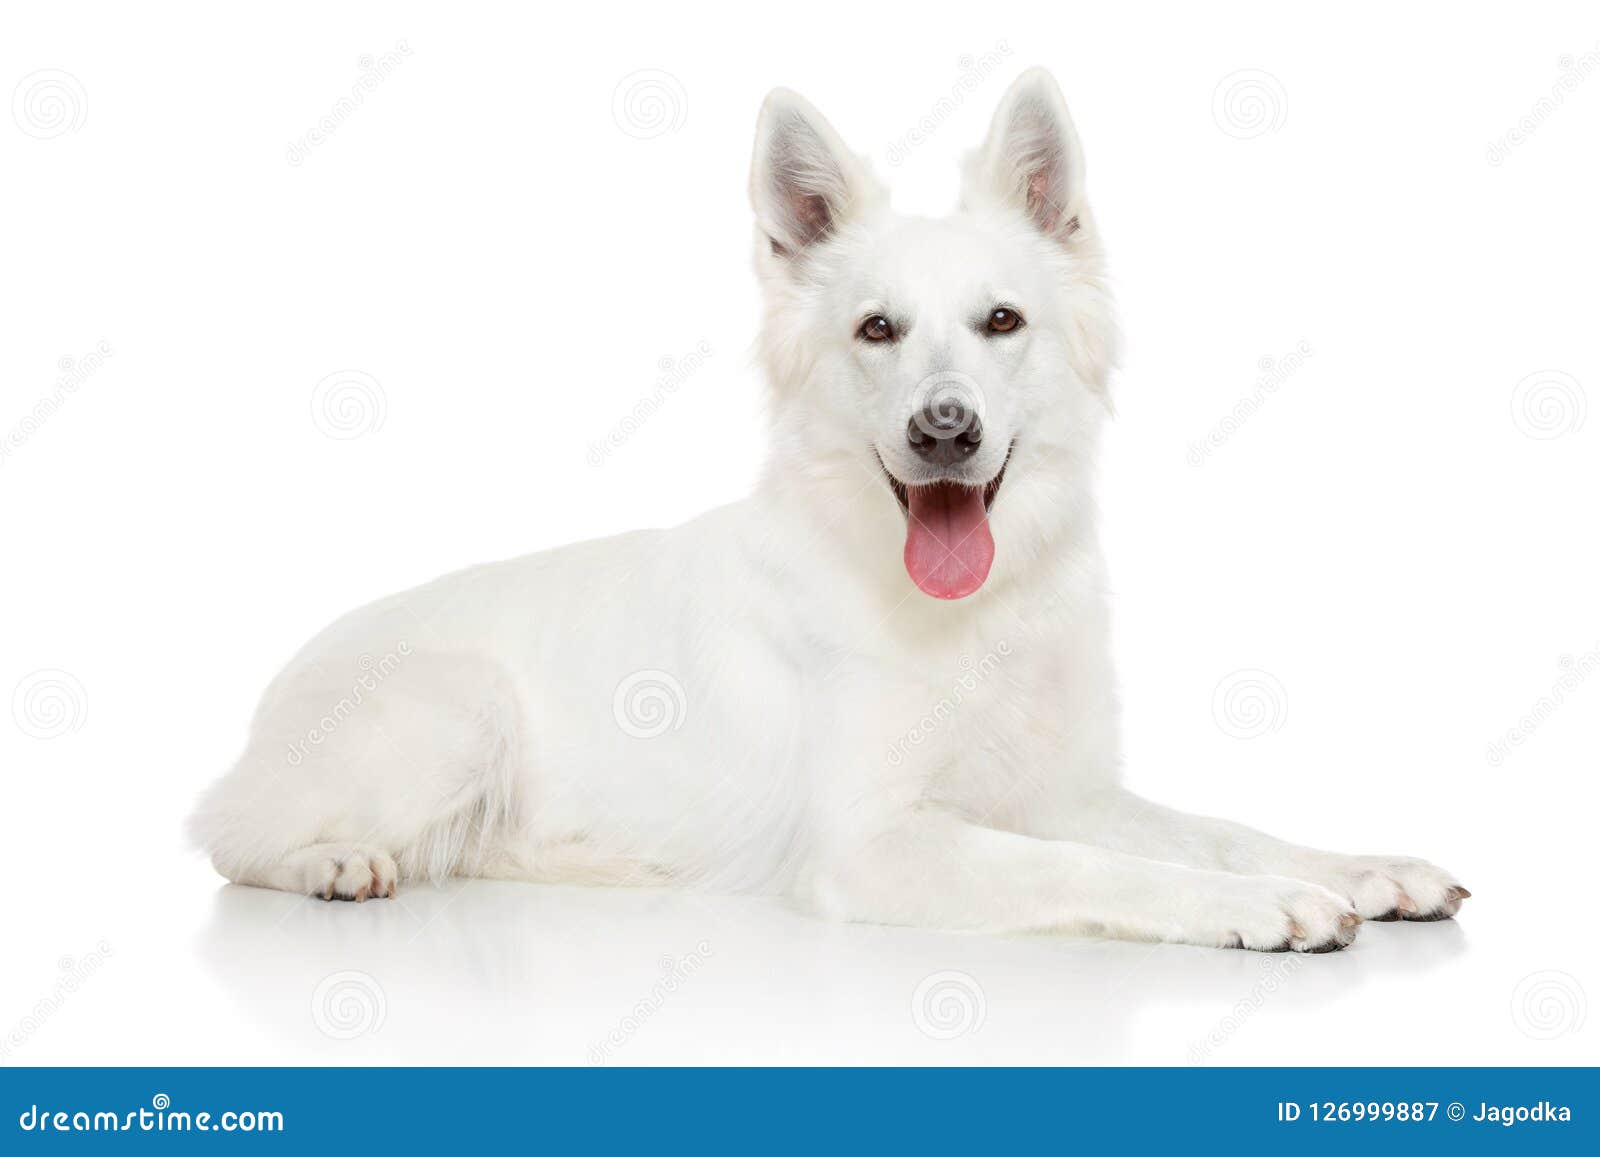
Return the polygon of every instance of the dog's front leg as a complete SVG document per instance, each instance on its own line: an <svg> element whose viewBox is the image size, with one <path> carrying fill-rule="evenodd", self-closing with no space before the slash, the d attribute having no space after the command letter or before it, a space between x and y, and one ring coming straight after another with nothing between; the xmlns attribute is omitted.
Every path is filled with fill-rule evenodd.
<svg viewBox="0 0 1600 1157"><path fill-rule="evenodd" d="M1372 919L1436 920L1454 916L1469 893L1448 872L1421 859L1397 856L1339 854L1292 844L1234 822L1183 813L1148 801L1120 789L1109 789L1077 799L1063 809L1060 822L1051 826L1052 833L1099 847L1195 867L1241 873L1266 873L1318 883L1348 900L1361 916Z"/></svg>
<svg viewBox="0 0 1600 1157"><path fill-rule="evenodd" d="M977 826L935 809L920 809L815 870L809 881L810 898L821 913L840 919L952 929L1003 932L1057 931L1274 951L1324 952L1340 948L1352 941L1360 918L1341 897L1312 883L1271 875L1246 876L1181 866L1078 843L1044 840Z"/></svg>

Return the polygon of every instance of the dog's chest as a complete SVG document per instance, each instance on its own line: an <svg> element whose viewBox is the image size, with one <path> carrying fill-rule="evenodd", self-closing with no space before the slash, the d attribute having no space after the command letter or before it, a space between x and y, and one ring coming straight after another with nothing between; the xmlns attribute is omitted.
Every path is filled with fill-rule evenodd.
<svg viewBox="0 0 1600 1157"><path fill-rule="evenodd" d="M1003 638L988 643L964 646L920 663L911 698L915 716L910 722L898 750L909 757L914 750L939 763L976 761L1006 762L1025 757L1048 714L1058 708L1067 688L1068 666L1058 655L1027 640Z"/></svg>
<svg viewBox="0 0 1600 1157"><path fill-rule="evenodd" d="M1026 809L1067 781L1103 774L1114 760L1115 706L1105 659L1093 642L1018 630L981 648L966 647L949 656L944 664L931 663L917 683L917 695L925 706L892 743L888 760L900 770L923 773L930 797L969 813L1000 821L1005 814Z"/></svg>

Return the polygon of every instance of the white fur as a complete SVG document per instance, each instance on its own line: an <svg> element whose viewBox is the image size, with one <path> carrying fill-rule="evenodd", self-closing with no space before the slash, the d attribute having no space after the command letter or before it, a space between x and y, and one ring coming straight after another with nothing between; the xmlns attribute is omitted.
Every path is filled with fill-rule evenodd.
<svg viewBox="0 0 1600 1157"><path fill-rule="evenodd" d="M773 394L770 462L754 495L675 529L642 531L467 570L349 613L309 643L265 693L243 758L204 798L192 827L220 872L233 881L355 899L392 893L396 877L493 876L542 881L653 883L781 893L831 918L988 930L1056 930L1262 949L1342 947L1361 915L1450 916L1461 903L1451 876L1417 860L1339 856L1293 846L1230 823L1183 815L1137 800L1119 787L1118 713L1107 640L1105 580L1090 486L1116 340L1098 233L1084 197L1083 154L1054 81L1034 70L1013 85L965 173L962 210L940 221L896 216L873 176L804 100L779 90L762 107L752 175L757 266L767 305L760 347ZM980 388L985 435L966 476L985 482L1010 460L990 517L998 556L977 594L947 603L919 593L900 562L906 523L882 470L912 484L932 476L905 445L906 419L920 382L955 371ZM1026 327L998 339L973 326L1001 298L1021 310ZM865 311L900 319L900 341L868 345L855 333Z"/></svg>

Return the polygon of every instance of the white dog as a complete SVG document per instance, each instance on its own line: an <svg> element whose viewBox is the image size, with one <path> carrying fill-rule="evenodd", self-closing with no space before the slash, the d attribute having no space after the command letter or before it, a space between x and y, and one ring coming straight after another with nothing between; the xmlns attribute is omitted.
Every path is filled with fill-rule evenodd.
<svg viewBox="0 0 1600 1157"><path fill-rule="evenodd" d="M602 884L651 883L782 893L831 918L959 929L1064 931L1266 950L1327 951L1350 943L1362 918L1452 917L1467 894L1448 873L1417 859L1334 854L1291 845L1232 823L1174 813L1119 788L1118 719L1091 480L1116 340L1099 235L1085 198L1081 146L1054 80L1035 69L1012 85L964 173L961 211L940 221L897 216L868 168L803 98L776 90L760 112L751 184L766 315L759 345L771 386L772 454L755 495L675 529L643 531L468 570L349 613L311 642L265 692L244 758L202 801L193 829L222 874L234 881L347 900L393 895L398 879L459 875Z"/></svg>

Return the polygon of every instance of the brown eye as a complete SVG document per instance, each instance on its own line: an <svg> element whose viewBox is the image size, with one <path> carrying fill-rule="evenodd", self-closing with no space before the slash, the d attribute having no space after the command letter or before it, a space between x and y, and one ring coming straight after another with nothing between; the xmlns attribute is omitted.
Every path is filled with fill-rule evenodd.
<svg viewBox="0 0 1600 1157"><path fill-rule="evenodd" d="M1004 307L994 309L989 316L987 324L988 331L992 333L1009 333L1023 326L1023 320L1020 315L1013 310Z"/></svg>
<svg viewBox="0 0 1600 1157"><path fill-rule="evenodd" d="M865 320L858 331L858 336L867 341L874 342L890 341L894 336L894 330L892 325L887 319L880 315L875 315Z"/></svg>

